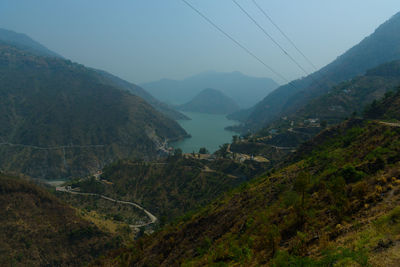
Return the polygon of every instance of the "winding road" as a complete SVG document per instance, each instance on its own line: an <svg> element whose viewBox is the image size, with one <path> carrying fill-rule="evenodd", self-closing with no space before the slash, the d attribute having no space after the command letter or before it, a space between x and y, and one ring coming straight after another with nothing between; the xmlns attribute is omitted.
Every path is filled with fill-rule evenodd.
<svg viewBox="0 0 400 267"><path fill-rule="evenodd" d="M42 147L31 145L19 144L15 144L7 142L2 142L1 144L0 142L0 146L6 146L23 147L35 149L40 150L56 150L74 148L98 148L106 146L104 145L76 145L62 146L46 147Z"/></svg>
<svg viewBox="0 0 400 267"><path fill-rule="evenodd" d="M116 200L106 196L98 194L92 193L85 193L73 191L70 190L65 187L57 187L56 190L62 192L64 192L77 195L92 196L96 196L104 199L110 201L117 203L129 205L133 206L141 210L149 217L150 221L151 222L141 224L133 225L128 225L133 228L138 228L146 226L153 224L157 221L157 217L139 205L135 203L126 201Z"/></svg>

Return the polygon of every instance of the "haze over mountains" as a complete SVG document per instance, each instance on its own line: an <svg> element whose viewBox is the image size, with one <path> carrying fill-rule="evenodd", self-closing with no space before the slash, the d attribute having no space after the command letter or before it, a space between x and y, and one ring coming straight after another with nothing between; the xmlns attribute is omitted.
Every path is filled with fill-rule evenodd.
<svg viewBox="0 0 400 267"><path fill-rule="evenodd" d="M57 55L27 36L0 29L0 266L238 266L309 267L351 266L398 267L400 258L400 12L382 25L370 36L318 72L268 93L264 85L274 82L268 79L247 77L239 73L205 73L180 81L165 80L152 83L155 91L174 101L184 101L176 107L182 110L194 112L192 121L182 121L180 125L191 124L199 114L200 126L191 132L203 134L213 128L214 123L224 127L222 120L211 120L229 114L243 118L242 135L228 135L228 142L220 142L217 133L210 136L218 143L212 151L205 145L188 150L169 148L168 142L189 136L175 120L186 117L141 88L104 71L86 67ZM155 48L169 50L154 39ZM240 103L247 103L247 109L239 111ZM146 25L145 30L152 34L151 28Z"/></svg>
<svg viewBox="0 0 400 267"><path fill-rule="evenodd" d="M164 79L157 81L141 84L142 87L160 100L170 104L179 105L183 104L189 101L204 89L211 88L219 90L226 95L230 97L242 108L247 108L252 106L271 92L278 86L272 79L266 78L251 77L238 72L224 73L209 71L192 76L182 80L176 80Z"/></svg>
<svg viewBox="0 0 400 267"><path fill-rule="evenodd" d="M208 88L203 90L190 101L182 105L178 106L178 109L184 111L213 114L229 114L236 111L240 109L238 104L231 98L227 96L220 91L215 89Z"/></svg>
<svg viewBox="0 0 400 267"><path fill-rule="evenodd" d="M103 70L93 69L93 70L97 71L100 75L104 76L104 82L109 84L113 86L116 86L142 98L145 100L155 108L162 113L173 119L188 119L188 118L174 109L156 99L150 94L137 85L133 84L122 79ZM4 29L0 29L0 40L8 44L15 46L20 49L30 52L37 55L55 57L62 58L61 56L45 47L28 36L27 35Z"/></svg>
<svg viewBox="0 0 400 267"><path fill-rule="evenodd" d="M238 115L237 118L244 118L246 128L260 128L276 119L280 116L284 116L296 111L312 99L328 92L333 85L346 80L365 73L367 70L387 62L400 59L400 33L398 30L400 27L400 13L398 13L389 20L377 28L375 32L363 40L357 45L350 49L327 66L305 78L294 81L289 85L285 85L280 87L266 97L256 105L243 116Z"/></svg>

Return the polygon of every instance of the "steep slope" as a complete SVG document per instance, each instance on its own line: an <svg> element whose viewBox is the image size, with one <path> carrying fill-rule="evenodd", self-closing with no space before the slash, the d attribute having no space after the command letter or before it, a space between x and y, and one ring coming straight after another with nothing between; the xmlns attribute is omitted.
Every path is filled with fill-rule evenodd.
<svg viewBox="0 0 400 267"><path fill-rule="evenodd" d="M180 110L184 111L204 113L217 114L229 114L238 110L239 110L239 106L234 100L229 97L225 95L220 91L215 89L208 88L203 90L190 101L178 107Z"/></svg>
<svg viewBox="0 0 400 267"><path fill-rule="evenodd" d="M28 52L42 56L58 57L62 57L61 56L54 52L50 50L41 44L35 41L28 36L27 35L4 29L0 28L0 41L2 41L11 45L18 47L19 49L28 51Z"/></svg>
<svg viewBox="0 0 400 267"><path fill-rule="evenodd" d="M321 122L323 120L336 122L348 117L354 112L361 114L365 106L373 101L381 98L389 91L393 90L400 85L400 61L394 61L378 66L379 67L367 71L365 75L359 76L349 81L341 83L333 88L329 93L315 99L297 112L294 117L299 117L303 119L310 118L318 118Z"/></svg>
<svg viewBox="0 0 400 267"><path fill-rule="evenodd" d="M227 266L380 266L396 266L400 259L400 219L400 211L398 207L400 203L400 145L400 128L398 124L379 121L357 120L353 119L325 131L304 146L283 165L280 170L265 175L227 194L222 198L185 220L169 226L153 236L140 240L134 248L117 251L107 259L97 263L118 265L145 266L153 265L162 266L202 266L206 265ZM394 113L398 117L398 104L400 93L396 93L375 105L384 109L382 114Z"/></svg>
<svg viewBox="0 0 400 267"><path fill-rule="evenodd" d="M217 88L238 103L241 108L247 108L253 106L261 99L267 95L278 86L274 81L268 78L259 78L247 76L239 72L225 73L211 72L211 71L192 76L181 81L165 79L153 82L142 84L140 85L163 102L179 105L189 101L202 90L205 88Z"/></svg>
<svg viewBox="0 0 400 267"><path fill-rule="evenodd" d="M114 248L118 243L109 235L102 232L92 224L77 216L76 211L62 203L49 193L25 181L8 177L0 172L0 266L80 266L89 262L103 253L108 249Z"/></svg>
<svg viewBox="0 0 400 267"><path fill-rule="evenodd" d="M289 85L285 85L278 88L258 103L251 114L247 119L246 123L249 128L260 128L280 116L291 114L303 106L309 101L327 92L333 85L351 78L362 74L367 70L384 63L400 59L400 33L398 30L400 26L400 12L389 20L377 28L375 32L332 62L328 65L317 72L303 79L294 81Z"/></svg>
<svg viewBox="0 0 400 267"><path fill-rule="evenodd" d="M135 95L139 96L151 105L158 111L171 118L177 120L186 120L190 118L181 113L177 111L172 107L158 100L142 88L134 84L128 82L118 77L104 71L100 70L96 70L99 74L105 78L104 82L109 84L112 86L118 87L128 91Z"/></svg>
<svg viewBox="0 0 400 267"><path fill-rule="evenodd" d="M188 119L187 117L166 104L159 101L143 89L138 86L128 82L118 77L104 71L95 69L100 75L104 77L104 82L114 87L118 87L128 91L135 95L139 96L145 100L160 112L173 119ZM44 56L57 57L61 58L61 56L50 50L41 44L35 41L28 36L27 35L0 28L0 41L39 56Z"/></svg>
<svg viewBox="0 0 400 267"><path fill-rule="evenodd" d="M175 139L184 137L186 133L177 123L160 114L142 99L118 88L105 84L102 78L95 72L82 66L60 58L40 57L8 45L0 44L0 144L0 168L42 178L52 178L84 175L99 169L106 164L119 158L134 157L153 157L157 155L160 144L166 139Z"/></svg>

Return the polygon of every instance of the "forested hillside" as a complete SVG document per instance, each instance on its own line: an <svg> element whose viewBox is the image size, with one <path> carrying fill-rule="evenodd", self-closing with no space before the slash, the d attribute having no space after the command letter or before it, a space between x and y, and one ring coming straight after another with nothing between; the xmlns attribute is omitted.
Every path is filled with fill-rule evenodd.
<svg viewBox="0 0 400 267"><path fill-rule="evenodd" d="M140 98L113 86L104 83L97 73L81 65L57 57L41 57L1 42L0 47L0 134L0 169L22 173L41 178L54 178L84 175L102 168L106 164L120 158L136 157L149 158L157 156L161 145L166 140L174 140L186 136L185 131L174 121L162 115Z"/></svg>
<svg viewBox="0 0 400 267"><path fill-rule="evenodd" d="M312 101L296 113L292 118L297 119L317 118L321 121L334 122L334 123L342 120L347 117L349 117L354 113L362 114L364 108L368 104L383 97L387 93L395 90L400 84L400 61L394 61L392 62L386 63L368 71L363 75L342 83L336 86L328 93Z"/></svg>
<svg viewBox="0 0 400 267"><path fill-rule="evenodd" d="M138 203L153 213L159 218L161 223L175 219L208 203L227 191L247 181L266 170L269 165L252 162L239 163L229 159L220 159L212 161L184 157L180 155L170 157L166 160L161 162L119 161L105 167L101 176L107 183L91 179L82 179L69 183L74 188L78 188L84 192L100 193L114 198Z"/></svg>
<svg viewBox="0 0 400 267"><path fill-rule="evenodd" d="M138 266L158 265L165 266L195 266L214 265L227 266L238 265L305 266L396 266L399 260L399 240L400 168L400 129L398 124L393 122L389 123L384 120L397 118L399 93L396 93L373 105L381 111L382 117L349 120L337 126L326 130L309 142L303 145L279 170L266 174L227 194L222 198L182 221L164 228L162 231L139 241L133 249L122 249L99 263L117 265L122 264Z"/></svg>
<svg viewBox="0 0 400 267"><path fill-rule="evenodd" d="M287 85L282 86L272 92L255 106L245 121L246 128L254 128L259 129L276 119L282 116L294 114L300 108L305 106L309 101L326 93L335 85L346 80L365 73L369 69L376 67L381 64L400 59L400 34L398 30L400 26L400 12L377 28L375 32L322 69L306 78L294 81ZM240 115L234 116L240 118Z"/></svg>

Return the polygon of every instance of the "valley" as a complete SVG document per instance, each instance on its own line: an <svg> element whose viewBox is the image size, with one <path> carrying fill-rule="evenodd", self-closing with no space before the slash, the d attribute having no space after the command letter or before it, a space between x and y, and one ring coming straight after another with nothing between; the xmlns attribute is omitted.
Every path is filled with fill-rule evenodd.
<svg viewBox="0 0 400 267"><path fill-rule="evenodd" d="M197 152L203 147L213 154L221 145L232 142L232 136L238 134L236 133L225 129L226 127L234 125L236 121L228 120L225 115L209 114L194 112L182 112L192 120L184 120L178 121L182 127L192 137L175 142L168 143L169 145L175 148L180 148L185 153Z"/></svg>
<svg viewBox="0 0 400 267"><path fill-rule="evenodd" d="M400 34L400 13L391 16L398 3L361 2L297 3L283 1L275 4L258 1L179 1L108 3L96 2L96 13L92 3L42 3L40 8L27 8L23 11L12 0L6 0L0 11L0 25L28 32L56 50L52 50L25 34L0 28L0 266L209 266L328 267L332 266L375 267L398 266L400 261Z"/></svg>

